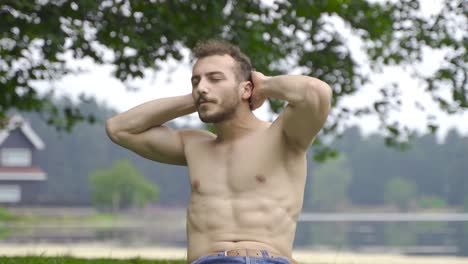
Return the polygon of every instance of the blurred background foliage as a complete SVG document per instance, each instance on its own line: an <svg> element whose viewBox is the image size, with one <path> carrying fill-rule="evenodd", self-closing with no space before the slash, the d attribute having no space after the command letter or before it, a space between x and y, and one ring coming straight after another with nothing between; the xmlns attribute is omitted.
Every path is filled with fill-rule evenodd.
<svg viewBox="0 0 468 264"><path fill-rule="evenodd" d="M150 202L157 202L158 198L159 190L158 186L146 180L145 176L134 167L130 161L123 159L114 162L111 168L97 170L90 173L88 177L91 191L92 202L96 208L109 211L116 212L120 210L135 207L142 208Z"/></svg>
<svg viewBox="0 0 468 264"><path fill-rule="evenodd" d="M63 55L68 52L76 59L91 58L96 64L109 64L114 66L114 75L125 84L148 73L147 68L154 74L169 57L181 61L183 48L192 48L200 39L219 38L236 44L251 57L254 67L268 75L287 73L292 69L298 69L298 73L313 76L328 82L334 90L333 110L323 130L324 135L337 135L342 122L352 116L378 116L386 145L404 147L406 140L414 135L412 130L397 121L389 121L388 114L390 110L399 109L401 105L400 90L413 87L399 87L395 84L379 87L382 98L352 109L341 106L339 101L361 90L372 74L379 73L387 65L406 67L423 85L425 90L442 111L452 114L467 111L468 36L467 23L468 3L463 0L445 0L440 11L428 16L422 14L420 0L387 1L344 0L290 1L230 0L209 1L117 0L46 0L42 1L18 0L1 0L0 5L0 82L0 119L5 118L9 110L39 112L47 123L59 129L71 131L76 123L84 121L95 122L94 113L86 115L72 105L59 109L51 99L53 94L39 95L33 88L34 82L60 79L64 75L81 71L69 67ZM422 61L424 52L445 51L444 61L430 77L417 70L417 65ZM361 51L366 54L367 66L356 61L347 39L333 24L338 21L362 43ZM315 144L322 150L315 154L318 160L337 155L318 139ZM437 120L430 109L423 109L427 114L427 127L432 133L438 129ZM270 99L271 110L278 113L285 103ZM450 90L449 97L441 96L446 88Z"/></svg>

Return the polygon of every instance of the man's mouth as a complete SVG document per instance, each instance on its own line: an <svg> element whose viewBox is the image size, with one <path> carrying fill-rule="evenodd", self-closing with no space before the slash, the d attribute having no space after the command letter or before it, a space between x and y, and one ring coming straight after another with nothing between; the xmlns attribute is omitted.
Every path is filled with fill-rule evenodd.
<svg viewBox="0 0 468 264"><path fill-rule="evenodd" d="M210 102L206 100L205 100L199 100L198 105L200 105L205 104Z"/></svg>

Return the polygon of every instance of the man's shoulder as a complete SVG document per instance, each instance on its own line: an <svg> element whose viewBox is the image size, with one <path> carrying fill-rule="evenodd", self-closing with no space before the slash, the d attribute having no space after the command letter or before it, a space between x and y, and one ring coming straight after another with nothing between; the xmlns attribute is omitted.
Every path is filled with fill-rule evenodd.
<svg viewBox="0 0 468 264"><path fill-rule="evenodd" d="M180 129L179 132L184 143L187 143L192 141L207 140L211 140L216 139L216 135L212 133L209 131L201 129L196 129L191 128L187 129Z"/></svg>

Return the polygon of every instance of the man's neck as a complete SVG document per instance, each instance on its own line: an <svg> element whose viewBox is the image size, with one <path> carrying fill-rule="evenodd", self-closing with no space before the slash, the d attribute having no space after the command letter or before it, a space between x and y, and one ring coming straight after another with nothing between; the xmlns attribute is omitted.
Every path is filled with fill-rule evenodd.
<svg viewBox="0 0 468 264"><path fill-rule="evenodd" d="M231 118L228 120L213 124L215 125L217 137L217 142L224 142L233 141L237 139L241 138L261 128L265 127L266 123L259 119L249 110L243 109L239 109L239 111L235 112Z"/></svg>

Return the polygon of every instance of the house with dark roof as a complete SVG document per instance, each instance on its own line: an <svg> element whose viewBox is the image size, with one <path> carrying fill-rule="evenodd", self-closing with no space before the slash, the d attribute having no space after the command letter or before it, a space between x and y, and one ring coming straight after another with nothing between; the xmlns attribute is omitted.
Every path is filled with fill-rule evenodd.
<svg viewBox="0 0 468 264"><path fill-rule="evenodd" d="M30 205L35 203L40 192L41 186L47 179L47 173L37 165L38 156L45 147L44 143L41 139L34 131L26 120L19 115L13 115L0 130L0 206Z"/></svg>

